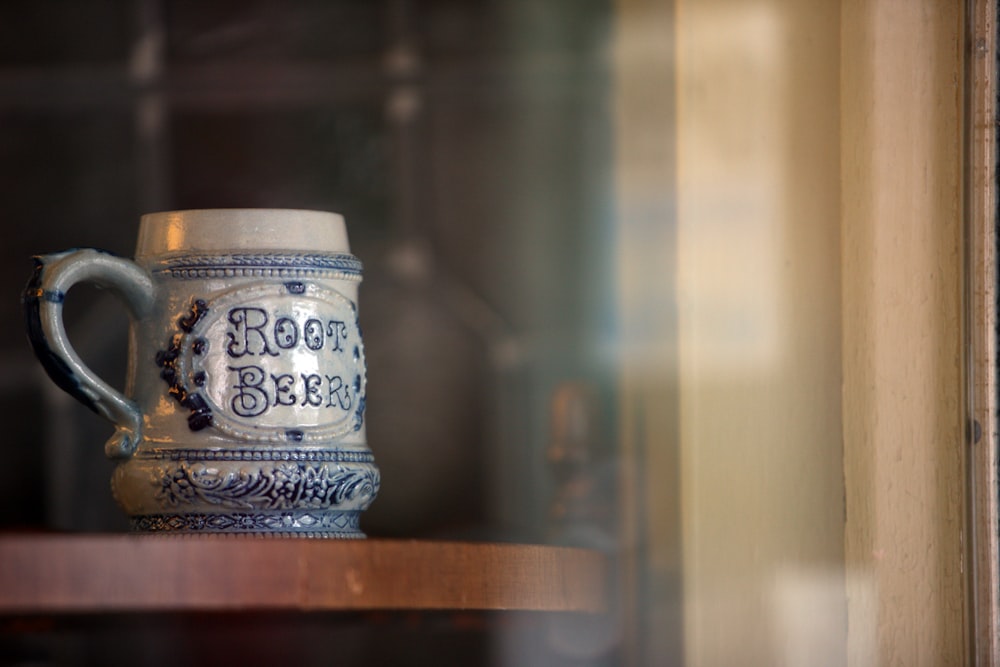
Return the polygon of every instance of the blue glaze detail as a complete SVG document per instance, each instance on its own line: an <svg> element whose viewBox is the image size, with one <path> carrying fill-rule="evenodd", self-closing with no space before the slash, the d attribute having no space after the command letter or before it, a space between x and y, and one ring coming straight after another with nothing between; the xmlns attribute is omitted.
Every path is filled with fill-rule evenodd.
<svg viewBox="0 0 1000 667"><path fill-rule="evenodd" d="M168 273L172 278L195 279L241 276L274 277L328 277L332 276L360 280L362 272L362 263L353 255L346 253L281 253L255 254L243 253L207 255L195 254L166 259L154 270L158 273Z"/></svg>
<svg viewBox="0 0 1000 667"><path fill-rule="evenodd" d="M192 302L191 312L186 315L179 318L178 323L179 328L186 333L190 333L197 324L208 312L207 303L202 299L197 299Z"/></svg>
<svg viewBox="0 0 1000 667"><path fill-rule="evenodd" d="M33 273L22 295L22 303L27 333L32 349L49 377L61 388L96 414L101 414L96 404L89 395L82 390L80 381L69 366L57 355L52 350L45 335L41 319L41 300L61 305L64 295L60 292L41 289L41 284L45 266L40 257L35 257Z"/></svg>
<svg viewBox="0 0 1000 667"><path fill-rule="evenodd" d="M151 532L225 533L265 534L274 537L287 536L359 539L366 537L360 530L360 511L323 511L301 510L302 511L168 514L141 515L130 517L130 527L132 531Z"/></svg>
<svg viewBox="0 0 1000 667"><path fill-rule="evenodd" d="M155 361L158 366L163 367L173 363L178 358L179 351L176 347L172 346L165 350L158 350L155 356Z"/></svg>
<svg viewBox="0 0 1000 667"><path fill-rule="evenodd" d="M212 425L213 421L213 416L209 413L193 413L188 418L189 429L194 432L202 430Z"/></svg>
<svg viewBox="0 0 1000 667"><path fill-rule="evenodd" d="M359 431L363 425L364 415L366 404L366 396L361 396L358 402L357 409L354 416L354 431Z"/></svg>
<svg viewBox="0 0 1000 667"><path fill-rule="evenodd" d="M188 395L181 401L181 405L190 409L192 413L188 418L189 429L193 431L198 431L212 425L212 417L211 410L201 395L193 393Z"/></svg>
<svg viewBox="0 0 1000 667"><path fill-rule="evenodd" d="M177 383L177 376L176 369L172 366L166 366L161 369L160 376L168 385L173 385Z"/></svg>
<svg viewBox="0 0 1000 667"><path fill-rule="evenodd" d="M165 508L205 503L224 508L255 510L291 510L304 507L316 510L335 508L349 502L363 511L377 495L380 484L380 473L370 466L356 467L339 466L331 467L320 464L301 462L277 462L268 468L242 470L239 475L201 464L190 465L186 462L163 469L158 484L157 498Z"/></svg>
<svg viewBox="0 0 1000 667"><path fill-rule="evenodd" d="M65 300L65 295L62 291L56 290L42 290L41 297L45 301L56 304L62 304Z"/></svg>
<svg viewBox="0 0 1000 667"><path fill-rule="evenodd" d="M177 365L181 350L182 334L178 333L172 336L165 350L159 350L155 356L155 364L161 368L160 376L168 386L168 394L183 407L187 408L191 413L187 418L189 429L195 432L213 426L212 410L203 397L197 393L190 393L179 375ZM193 299L190 313L177 319L178 328L189 334L209 310L204 299ZM203 386L206 380L205 373L199 373L193 379L195 385ZM203 339L198 339L193 345L197 348L199 344L203 346L207 344Z"/></svg>
<svg viewBox="0 0 1000 667"><path fill-rule="evenodd" d="M193 342L192 347L192 351L195 355L199 356L203 354L206 350L208 346L208 342L203 338L199 338Z"/></svg>

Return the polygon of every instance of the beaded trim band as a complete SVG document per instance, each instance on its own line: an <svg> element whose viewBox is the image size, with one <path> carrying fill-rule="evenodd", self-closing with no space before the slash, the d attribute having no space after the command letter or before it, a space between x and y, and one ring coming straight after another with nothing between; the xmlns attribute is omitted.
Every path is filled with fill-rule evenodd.
<svg viewBox="0 0 1000 667"><path fill-rule="evenodd" d="M198 449L178 449L156 448L137 451L135 458L146 459L195 462L196 461L309 461L332 462L374 463L374 455L369 451L359 451L336 449L332 450L296 449L218 449L214 450Z"/></svg>
<svg viewBox="0 0 1000 667"><path fill-rule="evenodd" d="M324 254L293 253L289 254L242 254L184 255L163 260L153 267L154 273L165 273L177 279L198 279L223 277L328 278L361 281L362 263L353 255L346 253Z"/></svg>

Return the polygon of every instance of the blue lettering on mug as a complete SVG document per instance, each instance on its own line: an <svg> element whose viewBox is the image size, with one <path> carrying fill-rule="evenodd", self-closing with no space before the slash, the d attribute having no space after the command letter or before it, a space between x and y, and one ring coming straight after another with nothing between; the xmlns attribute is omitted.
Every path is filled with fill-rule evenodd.
<svg viewBox="0 0 1000 667"><path fill-rule="evenodd" d="M287 407L331 408L341 411L350 411L355 403L353 394L359 392L360 388L338 373L330 374L319 372L293 374L292 367L281 368L282 358L298 350L320 356L320 361L330 361L330 353L339 358L347 354L345 343L349 336L348 322L336 319L319 319L313 313L299 320L285 313L273 313L260 306L243 305L229 309L227 316L225 355L234 361L255 357L274 360L265 364L249 363L228 365L231 380L227 405L236 416L247 418L259 417L275 409ZM357 348L352 346L351 357L342 361L357 362Z"/></svg>
<svg viewBox="0 0 1000 667"><path fill-rule="evenodd" d="M296 405L316 407L337 408L347 411L351 408L353 401L349 386L340 375L300 374L298 380L290 374L269 374L261 367L254 365L238 366L229 366L234 382L231 386L234 391L229 403L231 410L240 417L258 417L275 408ZM296 395L302 395L301 401L297 401Z"/></svg>
<svg viewBox="0 0 1000 667"><path fill-rule="evenodd" d="M313 351L318 351L327 346L332 352L344 351L343 343L348 337L347 321L330 319L324 322L311 316L301 325L288 315L271 318L265 308L246 306L229 309L227 318L230 326L227 332L226 354L230 357L236 359L246 356L279 356L281 350L290 350L302 345Z"/></svg>

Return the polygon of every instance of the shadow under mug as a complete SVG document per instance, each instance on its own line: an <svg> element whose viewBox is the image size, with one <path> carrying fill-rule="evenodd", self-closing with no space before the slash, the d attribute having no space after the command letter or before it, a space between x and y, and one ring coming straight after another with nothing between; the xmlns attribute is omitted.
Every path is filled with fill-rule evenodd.
<svg viewBox="0 0 1000 667"><path fill-rule="evenodd" d="M198 533L233 533L354 538L363 536L358 519L378 493L380 475L365 437L366 368L356 301L363 266L350 252L344 219L330 212L273 209L210 209L147 214L141 218L134 262L88 248L35 257L35 270L23 297L29 340L49 376L63 389L116 426L105 453L118 462L112 476L112 493L130 518L132 530ZM114 292L130 314L128 369L124 393L112 388L87 367L69 344L61 310L69 288L85 281Z"/></svg>

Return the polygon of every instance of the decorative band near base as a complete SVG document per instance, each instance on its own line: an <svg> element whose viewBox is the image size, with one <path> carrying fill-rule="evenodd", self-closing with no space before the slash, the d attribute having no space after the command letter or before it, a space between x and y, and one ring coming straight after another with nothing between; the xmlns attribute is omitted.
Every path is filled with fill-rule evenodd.
<svg viewBox="0 0 1000 667"><path fill-rule="evenodd" d="M315 511L339 508L364 510L368 507L377 494L380 483L379 471L373 465L361 464L352 465L319 463L285 462L254 468L234 467L240 464L226 465L220 462L215 465L204 463L185 463L161 467L153 480L157 499L162 507L209 505L238 509L271 511L300 509Z"/></svg>
<svg viewBox="0 0 1000 667"><path fill-rule="evenodd" d="M299 511L167 514L142 515L130 517L130 529L137 532L165 532L215 534L252 534L276 537L286 536L351 539L365 538L359 527L360 511L317 511L299 510Z"/></svg>

